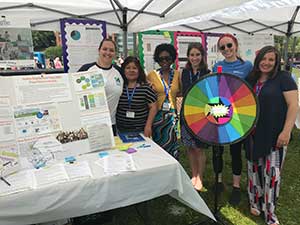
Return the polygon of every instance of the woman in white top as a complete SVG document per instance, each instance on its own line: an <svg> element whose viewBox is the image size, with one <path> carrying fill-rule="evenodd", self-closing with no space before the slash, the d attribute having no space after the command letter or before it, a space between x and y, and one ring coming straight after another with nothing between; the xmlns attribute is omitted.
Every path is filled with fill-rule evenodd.
<svg viewBox="0 0 300 225"><path fill-rule="evenodd" d="M113 126L114 134L116 134L116 121L115 117L118 103L123 89L123 78L121 73L121 69L116 65L112 64L113 59L115 58L116 50L116 45L114 41L110 39L103 39L98 48L99 56L97 62L90 63L88 64L84 64L78 71L93 71L101 70L102 74L105 81L105 89L107 100L108 105L110 112L112 124Z"/></svg>

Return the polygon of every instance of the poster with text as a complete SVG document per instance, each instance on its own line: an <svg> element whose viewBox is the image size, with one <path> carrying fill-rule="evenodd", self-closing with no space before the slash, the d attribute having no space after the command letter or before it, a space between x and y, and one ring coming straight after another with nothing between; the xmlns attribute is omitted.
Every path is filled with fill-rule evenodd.
<svg viewBox="0 0 300 225"><path fill-rule="evenodd" d="M173 32L165 31L147 31L145 32L141 32L138 34L139 40L138 49L139 47L139 56L141 63L142 66L146 71L148 73L154 69L158 69L159 65L155 62L153 58L155 49L159 44L165 43L174 44L174 36Z"/></svg>
<svg viewBox="0 0 300 225"><path fill-rule="evenodd" d="M187 55L188 45L191 43L199 43L203 45L204 47L205 39L204 41L204 36L202 33L198 32L175 32L174 35L174 44L175 48L177 51L177 58L175 62L176 66L176 68L184 68L187 62Z"/></svg>
<svg viewBox="0 0 300 225"><path fill-rule="evenodd" d="M64 68L66 72L76 72L84 64L93 62L97 61L98 55L98 48L100 43L102 39L106 37L106 23L102 21L91 20L71 19L63 19L60 21L61 25L62 42L64 59L63 60L64 64Z"/></svg>

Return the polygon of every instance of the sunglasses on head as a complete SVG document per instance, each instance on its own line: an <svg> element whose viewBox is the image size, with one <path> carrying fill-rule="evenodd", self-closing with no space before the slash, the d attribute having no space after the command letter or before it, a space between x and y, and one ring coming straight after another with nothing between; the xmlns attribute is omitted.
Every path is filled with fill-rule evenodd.
<svg viewBox="0 0 300 225"><path fill-rule="evenodd" d="M163 62L164 60L167 61L171 62L172 61L172 57L170 56L166 56L164 57L159 57L158 60L159 62Z"/></svg>
<svg viewBox="0 0 300 225"><path fill-rule="evenodd" d="M218 48L223 51L224 49L225 51L225 47L229 48L229 49L233 47L233 44L232 43L228 43L225 45L223 45Z"/></svg>

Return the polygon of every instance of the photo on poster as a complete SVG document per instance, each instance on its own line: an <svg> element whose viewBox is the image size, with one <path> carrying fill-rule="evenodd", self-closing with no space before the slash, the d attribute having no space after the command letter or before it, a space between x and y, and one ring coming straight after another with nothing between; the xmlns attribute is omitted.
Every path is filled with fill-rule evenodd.
<svg viewBox="0 0 300 225"><path fill-rule="evenodd" d="M30 28L19 28L5 27L0 29L0 68L8 69L17 68L22 69L25 67L34 67L33 52L33 44L31 30Z"/></svg>
<svg viewBox="0 0 300 225"><path fill-rule="evenodd" d="M50 133L61 130L61 124L57 106L56 104L46 104L42 105L22 106L14 106L13 111L15 122L16 134L18 138L22 138L27 137L40 135Z"/></svg>
<svg viewBox="0 0 300 225"><path fill-rule="evenodd" d="M57 134L56 139L62 144L83 140L88 138L88 134L86 130L83 128L81 128L77 130L67 131L61 131Z"/></svg>

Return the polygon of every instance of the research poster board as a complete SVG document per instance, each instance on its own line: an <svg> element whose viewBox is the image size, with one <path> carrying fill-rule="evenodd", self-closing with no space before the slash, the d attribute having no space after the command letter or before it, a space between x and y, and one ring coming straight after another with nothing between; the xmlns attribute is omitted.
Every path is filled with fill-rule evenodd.
<svg viewBox="0 0 300 225"><path fill-rule="evenodd" d="M0 69L9 70L25 69L32 68L35 66L33 58L33 46L32 35L29 20L23 19L19 19L7 17L1 17L0 20Z"/></svg>
<svg viewBox="0 0 300 225"><path fill-rule="evenodd" d="M204 34L200 32L174 32L174 45L177 51L177 55L178 54L175 62L176 66L177 69L182 68L180 69L184 68L187 62L187 53L188 45L191 43L195 42L200 43L204 46L205 42Z"/></svg>
<svg viewBox="0 0 300 225"><path fill-rule="evenodd" d="M32 168L39 168L56 164L57 161L94 151L104 149L108 149L114 146L114 141L109 110L107 104L104 86L104 81L101 71L86 72L63 74L34 75L7 77L0 77L0 85L1 87L0 96L0 173L1 177L20 169L20 159Z"/></svg>
<svg viewBox="0 0 300 225"><path fill-rule="evenodd" d="M145 70L148 73L154 69L158 69L159 65L155 62L153 58L155 49L158 45L164 43L168 43L174 45L174 33L169 31L146 31L144 32L139 32L138 35L138 43L139 55L140 61L142 66Z"/></svg>
<svg viewBox="0 0 300 225"><path fill-rule="evenodd" d="M63 52L63 56L64 68L65 72L76 72L84 64L93 62L97 61L98 57L98 48L100 43L106 36L106 23L103 21L90 20L72 19L60 19Z"/></svg>
<svg viewBox="0 0 300 225"><path fill-rule="evenodd" d="M239 45L239 54L244 60L248 60L252 62L253 64L256 54L256 52L263 47L269 45L274 46L274 37L273 35L265 34L255 34L251 35L245 34L238 34L236 35Z"/></svg>
<svg viewBox="0 0 300 225"><path fill-rule="evenodd" d="M256 55L256 52L264 46L269 45L275 46L274 45L274 37L273 35L265 34L256 34L252 35L244 34L237 34L235 35L238 41L238 53L240 57L244 60L247 60L253 63ZM219 38L222 34L220 33L207 33L206 36L207 59L209 69L211 69L216 62L220 60L223 60L224 58L218 49L217 42Z"/></svg>
<svg viewBox="0 0 300 225"><path fill-rule="evenodd" d="M221 34L217 33L206 33L205 36L205 42L207 57L207 61L208 67L211 71L213 67L213 66L217 61L221 60L225 59L224 58L218 49L217 42Z"/></svg>

